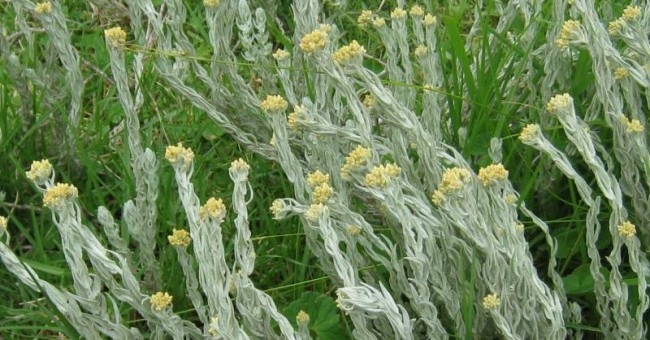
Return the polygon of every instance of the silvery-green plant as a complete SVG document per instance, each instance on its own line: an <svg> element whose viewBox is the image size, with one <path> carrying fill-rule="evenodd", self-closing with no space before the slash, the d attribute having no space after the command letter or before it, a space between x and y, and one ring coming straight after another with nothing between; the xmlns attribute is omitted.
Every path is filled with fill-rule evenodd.
<svg viewBox="0 0 650 340"><path fill-rule="evenodd" d="M158 183L156 154L141 145L138 114L143 103L140 82L146 50L153 49L157 75L174 94L201 110L245 148L278 163L293 186L294 196L276 199L269 208L276 218L299 217L309 247L335 286L338 306L349 318L355 339L442 337L474 333L508 339L581 337L583 332L568 325L581 322L583 310L566 292L556 261L557 244L548 225L524 204L504 165L503 140L493 137L487 152L491 165L463 155L453 145L467 142L468 128L462 124L476 118L469 101L460 101L457 118L450 115L455 103L441 89L447 85L442 55L437 54L441 25L428 9L398 1L396 8L363 10L356 21L361 29L371 31L381 39L381 46L366 46L347 36L341 23L325 16L321 1L295 0L292 5L295 29L288 45L271 52L265 11L244 0L203 0L211 58L199 57L196 43L185 34L186 5L178 0L163 0L164 9L149 0L126 0L131 26L105 30L112 75L125 116L137 198L124 204L123 222L140 243L135 254L148 274L138 278L132 271L134 258L108 210L100 208L97 214L111 247L102 245L82 220L75 186L57 183L48 162L36 162L27 174L52 212L73 277L71 293L42 281L2 243L0 251L5 266L30 288L43 292L84 337L143 337L139 330L123 326L119 315L108 316L107 303L129 305L144 317L153 337L275 338L308 339L309 315L298 314L296 330L271 300L251 279L256 257L251 238L247 205L253 198L248 182L249 164L234 160L228 172L234 184L234 262L228 266L221 226L227 209L221 199L209 198L203 206L193 188L194 153L181 144L167 147L165 157L172 165L189 231L178 228L169 238L183 271L188 296L201 324L197 326L173 312L173 297L161 289L155 250L155 245ZM495 29L532 54L530 59L506 58L505 65L531 75L529 79L506 79L507 73L496 72L496 78L506 84L504 96L541 108L539 115L521 113L525 124L518 139L546 157L544 169L571 179L588 210L584 226L600 331L605 337L641 339L648 334L644 321L649 304L646 280L650 271L646 245L650 237L649 200L650 181L644 100L648 101L649 8L630 5L619 19L602 17L590 1L555 1L548 30L534 18L544 2L495 4L500 16ZM576 48L590 55L596 82L581 114L569 94L570 80L564 75L576 58ZM549 249L545 275L540 274L524 232L523 217L533 222ZM638 301L632 308L621 269L628 265L635 276ZM463 48L473 52L481 27L479 5ZM555 125L561 128L568 146L563 151L544 135ZM449 66L457 73L476 78L481 70L477 62ZM605 278L598 241L604 235L612 240ZM241 59L266 68L253 80L239 69ZM602 129L612 136L613 152L609 151L590 123L604 121ZM77 62L64 65L74 73L79 61L77 54L59 47L60 58ZM129 80L125 59L129 44L133 49L133 81ZM477 86L468 80L457 89L462 96L472 96ZM526 23L524 32L505 34L520 18ZM492 38L476 56L486 56L497 39ZM533 83L534 67L542 67L546 76ZM599 214L605 205L609 215L604 229ZM382 68L371 70L364 61L371 58ZM535 86L522 101L518 90ZM347 1L331 5L344 12ZM383 270L363 270L378 264ZM127 31L134 36L132 45L127 40Z"/></svg>

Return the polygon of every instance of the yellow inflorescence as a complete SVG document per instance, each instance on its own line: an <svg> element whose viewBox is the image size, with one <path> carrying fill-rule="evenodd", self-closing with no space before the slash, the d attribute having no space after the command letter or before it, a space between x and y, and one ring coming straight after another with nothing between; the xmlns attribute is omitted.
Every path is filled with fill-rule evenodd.
<svg viewBox="0 0 650 340"><path fill-rule="evenodd" d="M52 166L48 160L44 158L44 160L32 162L30 170L26 172L26 177L30 180L36 184L43 184L50 176L52 172Z"/></svg>
<svg viewBox="0 0 650 340"><path fill-rule="evenodd" d="M370 10L362 10L360 15L359 15L357 19L357 23L361 26L364 27L368 25L372 22L373 18L373 12Z"/></svg>
<svg viewBox="0 0 650 340"><path fill-rule="evenodd" d="M371 94L366 94L363 99L363 103L364 107L369 108L369 109L374 107L376 104L376 98Z"/></svg>
<svg viewBox="0 0 650 340"><path fill-rule="evenodd" d="M580 22L575 20L568 20L564 22L559 38L555 42L558 47L562 49L568 47L570 41L579 29L580 27Z"/></svg>
<svg viewBox="0 0 650 340"><path fill-rule="evenodd" d="M620 236L627 239L634 237L636 234L636 228L634 224L628 221L626 221L617 226L619 236Z"/></svg>
<svg viewBox="0 0 650 340"><path fill-rule="evenodd" d="M385 24L385 19L381 17L377 17L372 21L372 25L376 28L379 28L384 26Z"/></svg>
<svg viewBox="0 0 650 340"><path fill-rule="evenodd" d="M165 157L170 163L175 164L180 164L186 166L190 165L194 158L194 154L191 148L186 148L182 146L182 143L179 143L175 146L171 145L166 148Z"/></svg>
<svg viewBox="0 0 650 340"><path fill-rule="evenodd" d="M46 2L41 2L35 5L34 10L37 14L44 14L51 13L52 9L52 5L50 1L44 1Z"/></svg>
<svg viewBox="0 0 650 340"><path fill-rule="evenodd" d="M296 131L299 129L299 125L304 115L303 114L303 108L299 105L295 105L294 107L294 111L289 114L287 118L287 126L292 130Z"/></svg>
<svg viewBox="0 0 650 340"><path fill-rule="evenodd" d="M313 203L324 203L330 198L333 193L333 189L328 183L324 183L314 188L312 195L313 195Z"/></svg>
<svg viewBox="0 0 650 340"><path fill-rule="evenodd" d="M115 47L122 47L126 42L126 32L119 26L111 28L104 30L105 37L110 46Z"/></svg>
<svg viewBox="0 0 650 340"><path fill-rule="evenodd" d="M281 218L281 214L283 210L285 207L285 205L282 200L278 199L274 200L270 208L269 209L272 214L274 219L279 219Z"/></svg>
<svg viewBox="0 0 650 340"><path fill-rule="evenodd" d="M271 55L278 61L287 59L290 57L290 53L287 51L283 49L278 49Z"/></svg>
<svg viewBox="0 0 650 340"><path fill-rule="evenodd" d="M309 314L302 310L300 310L297 315L296 318L297 325L304 326L308 325L308 324L310 320Z"/></svg>
<svg viewBox="0 0 650 340"><path fill-rule="evenodd" d="M47 190L44 195L43 202L45 206L50 208L55 209L59 208L65 201L77 198L78 196L78 192L77 188L73 185L64 183L57 183L52 187Z"/></svg>
<svg viewBox="0 0 650 340"><path fill-rule="evenodd" d="M389 164L376 166L365 176L365 183L368 187L381 188L385 187L390 181L398 176L401 172L401 168L393 163L387 163Z"/></svg>
<svg viewBox="0 0 650 340"><path fill-rule="evenodd" d="M362 232L362 228L356 225L348 225L346 229L347 233L352 236L357 236Z"/></svg>
<svg viewBox="0 0 650 340"><path fill-rule="evenodd" d="M247 174L250 169L250 167L248 163L241 158L238 158L238 159L231 162L230 172L231 171L246 172Z"/></svg>
<svg viewBox="0 0 650 340"><path fill-rule="evenodd" d="M493 310L499 307L501 303L500 299L497 294L489 294L484 297L482 304L485 310Z"/></svg>
<svg viewBox="0 0 650 340"><path fill-rule="evenodd" d="M437 18L434 16L428 13L424 16L423 21L423 25L426 26L433 26L437 24Z"/></svg>
<svg viewBox="0 0 650 340"><path fill-rule="evenodd" d="M7 229L8 222L6 217L2 216L0 216L0 235L2 235Z"/></svg>
<svg viewBox="0 0 650 340"><path fill-rule="evenodd" d="M200 208L199 215L201 219L205 219L209 218L214 219L220 222L222 222L225 217L226 213L226 208L221 198L217 199L212 197Z"/></svg>
<svg viewBox="0 0 650 340"><path fill-rule="evenodd" d="M433 205L440 205L445 199L447 193L454 192L461 190L471 177L471 173L467 169L456 167L446 169L439 184L437 189L433 193L431 198Z"/></svg>
<svg viewBox="0 0 650 340"><path fill-rule="evenodd" d="M619 18L608 23L608 33L613 36L617 35L623 30L626 25L626 21L621 18Z"/></svg>
<svg viewBox="0 0 650 340"><path fill-rule="evenodd" d="M420 45L416 47L415 52L414 51L415 56L419 57L425 55L428 51L428 49L426 45Z"/></svg>
<svg viewBox="0 0 650 340"><path fill-rule="evenodd" d="M354 150L349 153L341 170L341 176L346 180L350 179L350 173L363 165L365 165L372 155L370 149L364 147L359 145Z"/></svg>
<svg viewBox="0 0 650 340"><path fill-rule="evenodd" d="M416 18L416 17L418 18L423 16L424 15L424 11L423 8L418 5L413 5L415 6L412 6L409 12L410 16Z"/></svg>
<svg viewBox="0 0 650 340"><path fill-rule="evenodd" d="M187 247L191 241L191 238L190 233L183 229L177 230L178 229L173 229L173 231L172 235L169 235L168 238L169 243L173 246Z"/></svg>
<svg viewBox="0 0 650 340"><path fill-rule="evenodd" d="M552 113L556 113L558 110L567 108L571 106L572 104L573 99L572 98L568 93L563 93L565 94L558 94L551 98L546 107L548 112Z"/></svg>
<svg viewBox="0 0 650 340"><path fill-rule="evenodd" d="M305 218L310 221L314 222L318 221L320 215L324 209L326 209L325 205L324 205L320 203L313 203L315 204L311 204L307 211L305 213Z"/></svg>
<svg viewBox="0 0 650 340"><path fill-rule="evenodd" d="M498 163L499 164L493 164L483 168L479 170L478 176L484 186L488 186L491 182L496 181L502 181L507 180L508 172L502 164Z"/></svg>
<svg viewBox="0 0 650 340"><path fill-rule="evenodd" d="M538 124L528 124L523 128L521 134L520 132L519 139L523 142L529 142L533 140L535 138L540 135L541 132Z"/></svg>
<svg viewBox="0 0 650 340"><path fill-rule="evenodd" d="M288 106L287 102L282 96L276 95L269 95L261 102L260 106L265 112L270 113L274 113L281 112L285 111Z"/></svg>
<svg viewBox="0 0 650 340"><path fill-rule="evenodd" d="M332 54L332 57L336 63L341 64L345 64L349 62L354 59L359 59L357 58L362 57L365 52L364 47L359 44L356 40L352 40L350 44L340 47L337 51Z"/></svg>
<svg viewBox="0 0 650 340"><path fill-rule="evenodd" d="M156 310L157 311L161 311L166 308L172 303L173 297L166 292L158 292L150 296L150 302L152 309Z"/></svg>
<svg viewBox="0 0 650 340"><path fill-rule="evenodd" d="M300 48L306 53L312 53L316 51L324 49L328 43L328 31L326 27L321 27L303 36L299 44Z"/></svg>
<svg viewBox="0 0 650 340"><path fill-rule="evenodd" d="M203 3L205 7L211 7L213 8L218 6L220 2L220 0L204 0Z"/></svg>
<svg viewBox="0 0 650 340"><path fill-rule="evenodd" d="M624 9L621 19L622 19L629 22L634 20L641 16L641 8L638 6L634 6L630 5Z"/></svg>
<svg viewBox="0 0 650 340"><path fill-rule="evenodd" d="M403 8L399 7L396 7L391 13L391 18L394 19L401 19L405 17L406 17L407 13Z"/></svg>
<svg viewBox="0 0 650 340"><path fill-rule="evenodd" d="M313 188L323 184L329 183L330 179L330 175L326 173L321 172L320 170L317 170L313 172L308 174L306 180L307 178L307 183Z"/></svg>
<svg viewBox="0 0 650 340"><path fill-rule="evenodd" d="M618 80L625 78L629 76L629 71L626 69L622 67L619 67L615 69L614 74L614 78Z"/></svg>

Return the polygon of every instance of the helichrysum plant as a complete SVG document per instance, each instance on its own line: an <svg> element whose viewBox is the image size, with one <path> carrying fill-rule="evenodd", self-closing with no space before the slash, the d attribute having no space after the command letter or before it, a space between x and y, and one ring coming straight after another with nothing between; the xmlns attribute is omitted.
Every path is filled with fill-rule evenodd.
<svg viewBox="0 0 650 340"><path fill-rule="evenodd" d="M0 260L21 284L43 295L78 334L87 339L118 338L309 339L317 333L318 315L301 310L290 316L255 279L258 256L251 226L260 209L251 209L257 188L251 187L251 176L265 176L242 158L233 159L222 176L230 179L232 190L221 197L206 197L194 186L204 170L201 153L186 143L145 138L143 117L157 96L143 91L151 76L179 107L164 108L204 115L240 146L276 164L291 184L292 194L262 203L275 220L296 220L307 248L328 280L328 290L352 339L487 338L524 339L605 338L640 339L647 338L650 225L650 155L646 141L650 58L648 38L650 7L633 4L620 8L604 1L504 2L458 15L451 6L445 15L428 2L365 7L352 1L327 2L295 0L279 14L276 3L239 0L206 0L202 2L127 0L120 4L121 20L94 29L111 66L99 65L112 89L104 93L119 103L125 129L124 159L133 189L116 218L106 206L97 208L97 228L83 207L90 194L81 184L58 179L54 160L35 160L23 176L42 197L41 214L50 214L72 279L69 285L60 287L45 280L12 250L12 215L0 216ZM24 39L33 50L33 26L38 25L49 39L41 69L59 60L68 95L46 99L48 107L65 108L66 137L71 151L83 116L83 60L69 33L61 1L13 1L15 37L0 37L0 51L17 98L29 98L31 85L47 90L48 78L22 63L15 39ZM162 203L160 172L174 172L174 205L182 216L184 224L163 229L159 214ZM578 233L571 245L546 217L567 212ZM171 254L180 267L177 278L182 287L166 287L165 254ZM555 198L562 203L561 211L544 211L544 205ZM575 281L588 282L587 297L575 289ZM131 324L133 314L144 321L136 327ZM546 194L560 189L567 197ZM99 1L88 1L93 6L111 6ZM192 312L177 308L183 300ZM586 79L572 79L571 72L577 72ZM30 103L20 110L28 118Z"/></svg>

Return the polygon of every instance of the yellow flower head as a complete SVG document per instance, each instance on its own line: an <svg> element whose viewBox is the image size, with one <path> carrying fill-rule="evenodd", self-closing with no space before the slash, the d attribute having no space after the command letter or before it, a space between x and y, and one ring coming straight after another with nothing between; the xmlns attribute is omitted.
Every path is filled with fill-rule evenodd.
<svg viewBox="0 0 650 340"><path fill-rule="evenodd" d="M26 177L34 183L38 185L42 185L44 183L50 178L52 171L52 166L49 161L49 160L45 159L40 161L33 161L31 165L30 170L26 172Z"/></svg>
<svg viewBox="0 0 650 340"><path fill-rule="evenodd" d="M560 94L556 95L548 102L546 107L548 112L553 113L557 113L559 110L569 108L573 103L573 98L567 93L563 93L565 94Z"/></svg>
<svg viewBox="0 0 650 340"><path fill-rule="evenodd" d="M332 57L337 64L345 64L351 61L357 59L362 58L365 51L364 47L359 44L356 40L352 40L350 44L343 46L333 53Z"/></svg>
<svg viewBox="0 0 650 340"><path fill-rule="evenodd" d="M438 189L434 191L431 198L432 203L437 206L441 205L444 201L445 200L445 196L443 192L440 190Z"/></svg>
<svg viewBox="0 0 650 340"><path fill-rule="evenodd" d="M187 247L191 241L191 238L190 233L183 229L177 230L178 229L173 229L173 234L168 236L168 240L169 242L172 246Z"/></svg>
<svg viewBox="0 0 650 340"><path fill-rule="evenodd" d="M373 19L373 12L369 10L362 10L360 15L359 15L357 19L357 23L361 26L364 27L371 23Z"/></svg>
<svg viewBox="0 0 650 340"><path fill-rule="evenodd" d="M285 111L288 106L287 102L282 96L276 95L269 95L261 102L260 106L265 112L269 114L282 112Z"/></svg>
<svg viewBox="0 0 650 340"><path fill-rule="evenodd" d="M635 236L636 232L636 228L634 224L628 221L626 221L617 226L619 236L626 239L629 239Z"/></svg>
<svg viewBox="0 0 650 340"><path fill-rule="evenodd" d="M570 40L574 39L581 26L579 21L573 20L568 20L564 22L559 38L555 42L558 47L563 49L569 46Z"/></svg>
<svg viewBox="0 0 650 340"><path fill-rule="evenodd" d="M218 6L220 2L220 0L204 0L203 3L205 7L209 7L213 8Z"/></svg>
<svg viewBox="0 0 650 340"><path fill-rule="evenodd" d="M614 74L614 78L618 80L625 78L629 76L629 71L626 69L622 67L619 67L615 69Z"/></svg>
<svg viewBox="0 0 650 340"><path fill-rule="evenodd" d="M328 29L325 27L321 27L303 36L299 44L300 48L306 53L312 53L316 51L324 49L328 43Z"/></svg>
<svg viewBox="0 0 650 340"><path fill-rule="evenodd" d="M126 42L126 32L119 26L118 26L104 30L105 38L110 46L118 48L123 46Z"/></svg>
<svg viewBox="0 0 650 340"><path fill-rule="evenodd" d="M620 33L626 26L627 25L625 20L621 18L611 21L608 25L608 33L613 36L620 34Z"/></svg>
<svg viewBox="0 0 650 340"><path fill-rule="evenodd" d="M302 310L300 310L296 317L296 321L298 325L303 326L307 326L310 320L309 314Z"/></svg>
<svg viewBox="0 0 650 340"><path fill-rule="evenodd" d="M330 198L333 193L333 188L327 183L323 183L314 188L312 195L313 197L312 202L315 203L324 203Z"/></svg>
<svg viewBox="0 0 650 340"><path fill-rule="evenodd" d="M194 154L191 148L186 148L182 146L182 143L179 143L175 146L171 145L166 148L165 157L168 161L174 165L188 166L192 163L194 158Z"/></svg>
<svg viewBox="0 0 650 340"><path fill-rule="evenodd" d="M366 94L363 98L363 105L367 108L373 108L376 104L376 98L371 94Z"/></svg>
<svg viewBox="0 0 650 340"><path fill-rule="evenodd" d="M231 165L229 169L230 172L245 172L246 174L249 172L250 168L249 164L241 158L238 158L238 159L231 162Z"/></svg>
<svg viewBox="0 0 650 340"><path fill-rule="evenodd" d="M622 115L621 119L623 122L625 126L628 133L640 133L644 131L644 127L639 120L635 119L629 119Z"/></svg>
<svg viewBox="0 0 650 340"><path fill-rule="evenodd" d="M153 310L157 311L161 311L168 307L172 302L173 298L173 297L166 292L158 292L150 296L150 303Z"/></svg>
<svg viewBox="0 0 650 340"><path fill-rule="evenodd" d="M325 184L329 183L330 179L330 175L326 173L321 172L320 170L317 170L307 175L307 182L312 188Z"/></svg>
<svg viewBox="0 0 650 340"><path fill-rule="evenodd" d="M636 19L641 16L641 8L638 6L632 6L630 5L624 9L621 19L622 19L628 22L632 21Z"/></svg>
<svg viewBox="0 0 650 340"><path fill-rule="evenodd" d="M35 5L34 10L37 14L44 14L51 13L52 9L52 3L49 1L43 1L45 2L41 2Z"/></svg>
<svg viewBox="0 0 650 340"><path fill-rule="evenodd" d="M290 53L287 51L283 49L278 49L271 55L278 61L287 59L290 57Z"/></svg>
<svg viewBox="0 0 650 340"><path fill-rule="evenodd" d="M351 172L366 164L371 157L372 153L369 149L359 145L354 150L349 153L341 170L341 175L345 180L350 179L350 172Z"/></svg>
<svg viewBox="0 0 650 340"><path fill-rule="evenodd" d="M528 124L523 128L521 134L520 132L519 138L521 141L525 143L530 142L541 134L540 127L538 124Z"/></svg>
<svg viewBox="0 0 650 340"><path fill-rule="evenodd" d="M202 220L209 218L222 222L225 217L226 213L226 208L221 198L217 199L212 197L200 208L199 215Z"/></svg>
<svg viewBox="0 0 650 340"><path fill-rule="evenodd" d="M423 16L424 15L424 11L423 8L418 5L413 5L415 6L412 6L409 12L409 14L412 16L410 17L418 18Z"/></svg>
<svg viewBox="0 0 650 340"><path fill-rule="evenodd" d="M381 17L377 17L372 21L372 25L376 28L379 28L384 26L385 24L385 19Z"/></svg>
<svg viewBox="0 0 650 340"><path fill-rule="evenodd" d="M418 57L425 55L428 51L428 49L426 45L419 45L415 50L414 54Z"/></svg>
<svg viewBox="0 0 650 340"><path fill-rule="evenodd" d="M391 18L394 19L401 19L405 17L406 17L407 13L403 8L399 7L396 7L391 13Z"/></svg>
<svg viewBox="0 0 650 340"><path fill-rule="evenodd" d="M517 201L517 196L513 193L509 193L504 196L504 198L505 202L512 205L513 203L514 205Z"/></svg>
<svg viewBox="0 0 650 340"><path fill-rule="evenodd" d="M365 177L365 183L368 187L381 188L385 187L390 181L398 176L401 172L401 168L394 164L390 163L383 166L381 165L373 167L373 168Z"/></svg>
<svg viewBox="0 0 650 340"><path fill-rule="evenodd" d="M437 23L437 19L436 17L432 15L427 13L424 17L423 20L423 25L426 26L435 26Z"/></svg>
<svg viewBox="0 0 650 340"><path fill-rule="evenodd" d="M307 211L305 213L305 218L309 221L314 222L318 221L319 217L323 211L324 211L328 208L327 207L321 203L313 203L315 204L311 204Z"/></svg>
<svg viewBox="0 0 650 340"><path fill-rule="evenodd" d="M78 197L78 190L74 185L62 183L57 183L52 187L47 190L44 195L43 204L47 207L56 210L62 207L64 203L74 199Z"/></svg>
<svg viewBox="0 0 650 340"><path fill-rule="evenodd" d="M478 176L484 186L487 186L494 181L505 181L507 178L508 172L502 164L498 163L499 164L493 164L483 168L479 170Z"/></svg>
<svg viewBox="0 0 650 340"><path fill-rule="evenodd" d="M274 200L270 208L269 209L272 214L274 219L281 219L283 216L283 211L285 207L285 205L283 201L279 199L275 199L277 200Z"/></svg>
<svg viewBox="0 0 650 340"><path fill-rule="evenodd" d="M6 217L2 216L0 216L0 235L2 235L7 229L8 221Z"/></svg>
<svg viewBox="0 0 650 340"><path fill-rule="evenodd" d="M469 170L463 168L455 167L446 169L442 176L438 189L444 194L461 190L471 177Z"/></svg>
<svg viewBox="0 0 650 340"><path fill-rule="evenodd" d="M348 225L346 229L347 233L352 236L357 236L362 232L362 228L356 225Z"/></svg>
<svg viewBox="0 0 650 340"><path fill-rule="evenodd" d="M484 297L482 305L483 305L484 309L489 310L493 310L499 307L501 302L497 294L489 294Z"/></svg>

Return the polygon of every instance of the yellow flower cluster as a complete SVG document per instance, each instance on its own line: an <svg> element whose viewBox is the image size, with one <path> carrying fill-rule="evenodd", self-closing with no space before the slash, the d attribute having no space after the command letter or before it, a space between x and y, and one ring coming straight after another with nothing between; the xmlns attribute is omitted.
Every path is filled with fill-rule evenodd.
<svg viewBox="0 0 650 340"><path fill-rule="evenodd" d="M375 28L379 28L385 25L385 19L381 17L378 17L374 19L372 23Z"/></svg>
<svg viewBox="0 0 650 340"><path fill-rule="evenodd" d="M406 17L407 13L403 8L399 7L396 7L391 13L391 18L394 19L401 19L405 17Z"/></svg>
<svg viewBox="0 0 650 340"><path fill-rule="evenodd" d="M314 222L318 221L320 215L324 209L327 209L326 206L321 203L313 203L315 204L311 204L307 211L305 213L305 218L309 221Z"/></svg>
<svg viewBox="0 0 650 340"><path fill-rule="evenodd" d="M53 209L57 209L61 207L64 202L70 200L74 199L78 197L78 192L77 188L73 185L65 183L57 183L46 191L43 198L43 204L47 207Z"/></svg>
<svg viewBox="0 0 650 340"><path fill-rule="evenodd" d="M634 224L628 221L626 221L621 224L617 226L619 236L628 239L634 237L636 234L636 228Z"/></svg>
<svg viewBox="0 0 650 340"><path fill-rule="evenodd" d="M608 23L608 33L613 36L615 36L619 34L624 28L626 25L626 21L621 18L619 18Z"/></svg>
<svg viewBox="0 0 650 340"><path fill-rule="evenodd" d="M446 193L455 192L461 190L471 177L471 173L467 169L456 167L452 168L446 169L442 176L441 181L437 188L432 195L432 202L436 205L440 205L444 201Z"/></svg>
<svg viewBox="0 0 650 340"><path fill-rule="evenodd" d="M307 175L307 183L308 183L310 187L314 188L323 184L325 184L329 183L330 179L330 175L326 173L321 172L320 170L317 170Z"/></svg>
<svg viewBox="0 0 650 340"><path fill-rule="evenodd" d="M248 163L241 158L238 159L231 162L230 172L231 171L244 172L249 173L247 172L251 169Z"/></svg>
<svg viewBox="0 0 650 340"><path fill-rule="evenodd" d="M625 78L629 76L629 71L622 67L618 67L614 72L614 78L618 80L621 79Z"/></svg>
<svg viewBox="0 0 650 340"><path fill-rule="evenodd" d="M373 95L369 94L366 94L363 99L363 105L367 108L369 109L374 107L376 104L376 99Z"/></svg>
<svg viewBox="0 0 650 340"><path fill-rule="evenodd" d="M551 113L556 113L558 110L567 108L571 106L573 101L572 97L567 93L556 95L551 98L546 107L547 111Z"/></svg>
<svg viewBox="0 0 650 340"><path fill-rule="evenodd" d="M158 292L150 296L150 302L152 309L156 310L157 311L161 311L166 308L172 303L173 297L166 292Z"/></svg>
<svg viewBox="0 0 650 340"><path fill-rule="evenodd" d="M422 45L417 46L414 53L415 55L415 56L419 57L425 55L428 51L428 50L427 46L422 44Z"/></svg>
<svg viewBox="0 0 650 340"><path fill-rule="evenodd" d="M35 5L34 10L37 14L44 14L51 13L52 9L52 3L49 1L43 1L45 2L41 2Z"/></svg>
<svg viewBox="0 0 650 340"><path fill-rule="evenodd" d="M370 10L362 10L360 15L359 15L357 19L357 23L362 27L364 27L371 23L373 20L373 12Z"/></svg>
<svg viewBox="0 0 650 340"><path fill-rule="evenodd" d="M362 228L356 225L349 225L350 226L347 226L346 230L350 236L357 236L361 233L362 229Z"/></svg>
<svg viewBox="0 0 650 340"><path fill-rule="evenodd" d="M173 231L172 235L169 235L168 238L169 243L173 246L187 247L191 241L190 233L183 229L177 230L178 229L173 229Z"/></svg>
<svg viewBox="0 0 650 340"><path fill-rule="evenodd" d="M499 164L493 164L483 168L479 169L478 177L481 181L484 186L488 186L491 182L496 181L502 181L507 180L508 172L502 164L498 163Z"/></svg>
<svg viewBox="0 0 650 340"><path fill-rule="evenodd" d="M105 38L111 47L122 47L126 42L126 32L119 26L107 29L104 32Z"/></svg>
<svg viewBox="0 0 650 340"><path fill-rule="evenodd" d="M282 96L276 95L269 95L261 102L260 106L264 111L270 114L271 113L283 112L287 108L288 104L286 100Z"/></svg>
<svg viewBox="0 0 650 340"><path fill-rule="evenodd" d="M513 193L509 193L504 196L504 198L505 202L509 204L515 204L517 201L517 196Z"/></svg>
<svg viewBox="0 0 650 340"><path fill-rule="evenodd" d="M50 176L52 172L52 166L49 161L50 160L45 159L40 161L33 161L31 165L30 170L26 172L26 177L34 183L39 185L44 183Z"/></svg>
<svg viewBox="0 0 650 340"><path fill-rule="evenodd" d="M282 211L285 207L285 205L282 200L278 199L277 199L275 200L274 200L270 208L269 209L272 214L274 219L280 219L281 217Z"/></svg>
<svg viewBox="0 0 650 340"><path fill-rule="evenodd" d="M624 21L630 22L636 19L641 16L641 9L639 6L635 6L629 5L629 6L625 8L621 17Z"/></svg>
<svg viewBox="0 0 650 340"><path fill-rule="evenodd" d="M381 188L385 187L390 181L398 176L401 172L401 168L393 163L387 163L389 164L376 166L365 176L365 183L368 187Z"/></svg>
<svg viewBox="0 0 650 340"><path fill-rule="evenodd" d="M276 60L281 61L279 60L284 60L290 57L290 53L287 51L283 49L277 49L272 55Z"/></svg>
<svg viewBox="0 0 650 340"><path fill-rule="evenodd" d="M312 53L316 51L324 49L328 43L328 31L327 27L321 27L303 36L299 44L300 48L306 53Z"/></svg>
<svg viewBox="0 0 650 340"><path fill-rule="evenodd" d="M555 42L557 46L561 49L565 49L569 45L569 41L576 33L580 27L580 22L575 20L568 20L564 22L559 38Z"/></svg>
<svg viewBox="0 0 650 340"><path fill-rule="evenodd" d="M337 64L345 64L353 60L364 56L362 55L366 52L364 47L359 44L356 40L352 40L350 44L340 47L337 51L332 54L332 57Z"/></svg>
<svg viewBox="0 0 650 340"><path fill-rule="evenodd" d="M519 138L522 142L526 143L531 141L535 138L540 135L541 131L540 130L540 126L537 124L527 124L522 130L519 136Z"/></svg>
<svg viewBox="0 0 650 340"><path fill-rule="evenodd" d="M482 304L485 310L493 310L499 307L501 303L500 299L497 294L489 294L484 297Z"/></svg>
<svg viewBox="0 0 650 340"><path fill-rule="evenodd" d="M179 143L175 146L171 145L166 148L165 157L170 163L175 164L179 164L185 166L187 166L191 164L194 158L194 154L191 148L186 148L182 146L182 143Z"/></svg>
<svg viewBox="0 0 650 340"><path fill-rule="evenodd" d="M341 170L341 175L343 179L348 180L350 179L350 173L353 171L366 164L371 157L371 153L370 149L364 147L359 145L354 150L349 153Z"/></svg>
<svg viewBox="0 0 650 340"><path fill-rule="evenodd" d="M296 318L297 325L304 326L308 325L310 318L309 314L302 310L300 310L297 315Z"/></svg>
<svg viewBox="0 0 650 340"><path fill-rule="evenodd" d="M1 235L6 231L8 223L7 218L3 216L0 216L0 235Z"/></svg>
<svg viewBox="0 0 650 340"><path fill-rule="evenodd" d="M428 13L424 16L423 21L423 25L426 26L433 26L437 24L437 18L434 16Z"/></svg>
<svg viewBox="0 0 650 340"><path fill-rule="evenodd" d="M205 7L211 7L213 8L218 6L220 2L220 0L204 0L203 2Z"/></svg>
<svg viewBox="0 0 650 340"><path fill-rule="evenodd" d="M415 6L412 6L409 12L410 16L416 18L416 17L418 18L423 16L424 15L424 11L423 8L418 5L413 5Z"/></svg>
<svg viewBox="0 0 650 340"><path fill-rule="evenodd" d="M644 131L644 127L639 120L635 119L630 119L626 117L623 115L621 115L621 120L624 124L626 128L626 131L630 133L639 133Z"/></svg>
<svg viewBox="0 0 650 340"><path fill-rule="evenodd" d="M222 222L225 217L226 213L226 208L221 198L217 199L212 197L200 208L199 215L201 219L205 219L209 218L214 219L220 222Z"/></svg>
<svg viewBox="0 0 650 340"><path fill-rule="evenodd" d="M294 111L289 114L287 118L287 124L290 129L296 132L299 128L299 124L303 117L302 118L304 109L299 105L295 105L294 107Z"/></svg>

